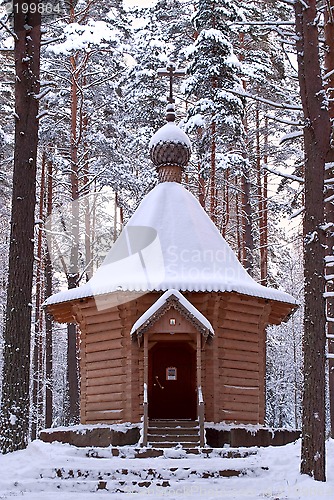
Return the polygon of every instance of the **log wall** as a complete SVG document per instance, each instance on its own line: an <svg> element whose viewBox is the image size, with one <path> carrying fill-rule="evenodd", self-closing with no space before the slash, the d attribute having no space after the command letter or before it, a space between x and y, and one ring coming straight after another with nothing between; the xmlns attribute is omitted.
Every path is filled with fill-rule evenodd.
<svg viewBox="0 0 334 500"><path fill-rule="evenodd" d="M215 337L207 343L202 338L202 368L201 381L205 404L205 421L219 422L263 423L265 406L265 329L272 308L265 300L242 296L235 293L212 293L185 293L186 298L211 322L215 331ZM116 303L109 309L97 310L94 299L85 299L73 307L73 313L80 324L81 334L81 422L85 424L102 422L106 423L123 422L139 422L142 417L144 373L143 345L131 339L130 330L135 322L159 297L161 293L149 293L128 301ZM165 320L161 318L151 332L147 332L151 341L165 340L164 325ZM179 339L180 333L175 332L175 340ZM160 321L162 332L158 333ZM193 341L190 334L189 341Z"/></svg>
<svg viewBox="0 0 334 500"><path fill-rule="evenodd" d="M118 304L114 302L110 309L98 310L94 299L86 299L75 305L74 315L80 326L81 333L80 356L81 382L81 420L83 424L124 422L139 422L142 410L143 384L143 371L140 367L139 359L142 355L142 349L130 338L130 330L136 319L148 309L157 299L160 294L152 293L129 300L124 301L120 300Z"/></svg>
<svg viewBox="0 0 334 500"><path fill-rule="evenodd" d="M242 423L263 423L265 414L265 395L266 337L265 331L271 309L270 305L261 299L244 297L235 293L228 293L215 294L207 294L207 300L199 294L190 294L186 297L205 315L212 324L215 331L215 336L209 345L205 347L202 353L203 363L202 374L206 421L219 422L223 421Z"/></svg>

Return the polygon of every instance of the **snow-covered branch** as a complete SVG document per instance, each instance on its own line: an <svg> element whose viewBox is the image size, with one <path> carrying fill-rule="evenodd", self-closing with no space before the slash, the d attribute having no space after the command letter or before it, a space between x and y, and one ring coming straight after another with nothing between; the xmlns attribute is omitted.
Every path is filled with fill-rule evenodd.
<svg viewBox="0 0 334 500"><path fill-rule="evenodd" d="M238 25L245 26L293 26L296 24L293 22L286 21L282 21L276 20L278 21L260 21L248 22L244 21L236 22L231 23L231 25L235 25L240 26Z"/></svg>
<svg viewBox="0 0 334 500"><path fill-rule="evenodd" d="M330 196L323 201L327 202L325 203L330 202L334 200L334 195L332 195Z"/></svg>
<svg viewBox="0 0 334 500"><path fill-rule="evenodd" d="M280 118L269 114L264 115L269 119L281 123L293 126L303 126L303 123L300 121L292 121L285 119Z"/></svg>
<svg viewBox="0 0 334 500"><path fill-rule="evenodd" d="M9 29L7 25L0 20L0 26L4 28L15 40L18 40L18 35L17 37L16 33Z"/></svg>
<svg viewBox="0 0 334 500"><path fill-rule="evenodd" d="M264 165L264 168L268 171L274 174L288 179L302 183L304 182L304 179L302 177L296 176L292 174L288 174L283 172L277 171L277 170L273 168L268 166L269 165Z"/></svg>
<svg viewBox="0 0 334 500"><path fill-rule="evenodd" d="M291 220L297 217L302 213L304 212L305 208L304 206L299 209L295 211L289 216L289 220Z"/></svg>
<svg viewBox="0 0 334 500"><path fill-rule="evenodd" d="M274 107L280 109L286 109L298 111L302 111L302 107L286 103L280 103L263 98L260 97L250 93L249 92L232 90L232 89L223 88L222 90L238 96L243 97L249 98L259 102L261 102L268 105L269 106Z"/></svg>
<svg viewBox="0 0 334 500"><path fill-rule="evenodd" d="M286 134L280 139L279 144L280 145L290 140L294 140L295 139L303 136L303 131L299 131L301 130L297 131L296 131Z"/></svg>

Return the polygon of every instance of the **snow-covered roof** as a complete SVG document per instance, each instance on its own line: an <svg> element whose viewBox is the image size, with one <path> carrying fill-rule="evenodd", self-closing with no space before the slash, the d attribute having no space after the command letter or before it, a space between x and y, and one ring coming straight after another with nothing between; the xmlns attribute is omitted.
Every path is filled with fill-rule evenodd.
<svg viewBox="0 0 334 500"><path fill-rule="evenodd" d="M189 312L191 316L197 320L203 327L206 330L212 335L214 335L214 331L212 325L198 309L192 305L190 301L185 298L180 292L174 289L171 289L166 292L150 307L145 312L134 324L131 330L130 334L132 335L137 332L140 328L144 326L146 322L164 306L170 298L176 298L180 305Z"/></svg>
<svg viewBox="0 0 334 500"><path fill-rule="evenodd" d="M92 278L83 286L57 293L46 300L45 305L50 305L87 297L98 296L116 291L165 291L170 290L208 292L206 291L236 292L250 296L293 304L298 304L292 296L282 291L260 285L252 279L240 263L234 253L194 196L180 184L172 182L166 182L158 185L146 195L109 252L103 263Z"/></svg>

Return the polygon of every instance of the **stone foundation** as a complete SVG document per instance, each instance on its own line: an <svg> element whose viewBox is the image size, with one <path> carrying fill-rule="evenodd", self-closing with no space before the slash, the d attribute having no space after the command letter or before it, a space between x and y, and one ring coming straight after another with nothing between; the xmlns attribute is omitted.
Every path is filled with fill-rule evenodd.
<svg viewBox="0 0 334 500"><path fill-rule="evenodd" d="M234 427L226 429L221 429L206 427L206 437L207 445L214 448L223 448L226 444L234 448L239 447L248 447L257 446L261 447L274 446L282 446L295 441L300 438L300 431L285 429L257 428L253 429Z"/></svg>
<svg viewBox="0 0 334 500"><path fill-rule="evenodd" d="M117 424L110 426L74 426L67 428L66 427L44 430L39 433L39 437L42 441L50 443L55 441L70 444L79 447L99 447L118 446L135 445L139 442L141 426L138 423L138 426L133 425L126 428L123 424L119 426L119 430L117 430Z"/></svg>

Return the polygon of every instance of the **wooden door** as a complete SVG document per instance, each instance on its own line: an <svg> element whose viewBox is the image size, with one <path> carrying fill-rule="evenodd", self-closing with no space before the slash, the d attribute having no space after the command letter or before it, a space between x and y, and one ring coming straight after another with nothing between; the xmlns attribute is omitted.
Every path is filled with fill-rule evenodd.
<svg viewBox="0 0 334 500"><path fill-rule="evenodd" d="M195 352L187 342L158 342L149 352L149 418L154 419L196 419L196 375Z"/></svg>

